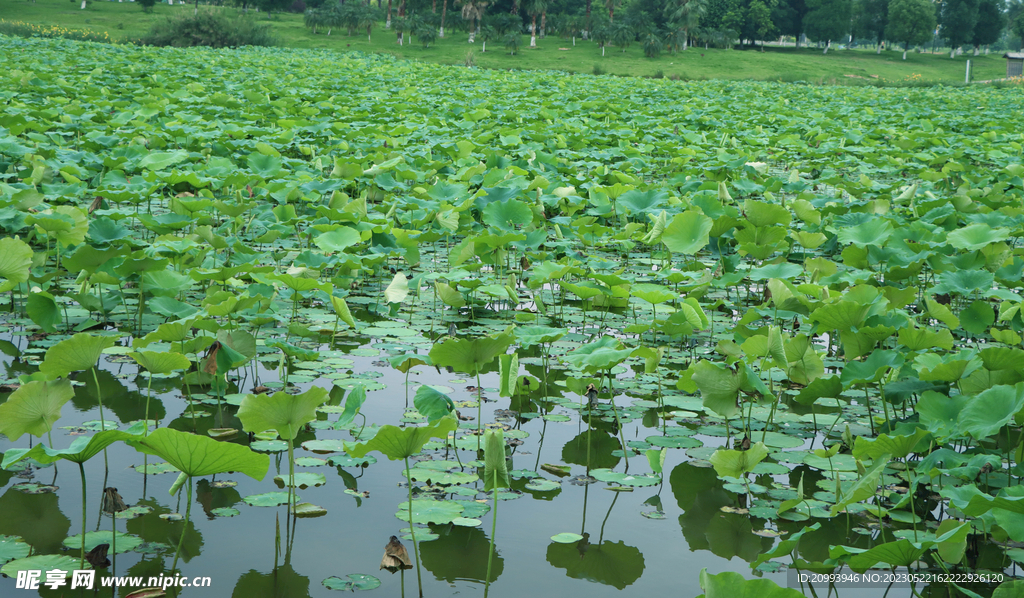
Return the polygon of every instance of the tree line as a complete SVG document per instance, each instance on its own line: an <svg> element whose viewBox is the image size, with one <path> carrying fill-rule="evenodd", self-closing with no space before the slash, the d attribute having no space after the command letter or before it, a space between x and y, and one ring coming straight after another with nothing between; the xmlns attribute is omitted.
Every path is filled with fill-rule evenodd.
<svg viewBox="0 0 1024 598"><path fill-rule="evenodd" d="M650 57L664 50L684 50L691 45L729 47L737 43L757 46L791 37L797 46L810 42L827 51L834 45L871 44L879 50L894 46L902 48L904 60L908 50L918 45L941 42L953 55L972 48L975 53L1001 40L1019 48L1024 32L1024 0L860 0L350 0L237 0L241 2L286 3L305 9L305 23L313 32L329 34L333 29L364 30L368 36L377 22L394 31L398 43L406 43L406 34L413 34L426 46L445 35L445 29L461 28L469 31L470 41L502 41L515 52L522 34L529 33L532 47L538 38L551 34L594 40L602 46L626 47L639 42Z"/></svg>

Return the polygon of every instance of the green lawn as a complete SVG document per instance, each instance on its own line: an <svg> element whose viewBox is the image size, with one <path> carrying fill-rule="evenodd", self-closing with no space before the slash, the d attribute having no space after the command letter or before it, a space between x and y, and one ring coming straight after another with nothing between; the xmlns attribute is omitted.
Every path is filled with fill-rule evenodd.
<svg viewBox="0 0 1024 598"><path fill-rule="evenodd" d="M904 62L900 51L887 51L877 56L873 50L832 50L826 55L815 49L769 48L764 52L757 50L724 50L693 48L678 54L664 54L654 59L645 58L639 43L625 49L609 47L604 57L595 43L552 37L538 40L537 49L528 49L529 37L524 35L519 55L511 56L500 43L491 42L484 53L480 42L469 45L467 33L453 29L462 24L458 12L449 7L447 37L425 49L418 43L397 46L395 33L379 27L372 32L372 42L363 34L347 36L345 30L334 30L330 36L323 32L313 35L303 26L301 14L277 14L266 16L282 45L290 47L387 52L402 58L449 64L464 64L471 50L474 64L481 67L505 69L552 69L591 73L597 65L607 74L650 76L658 74L693 79L776 79L842 83L878 79L890 81L919 80L952 83L963 83L966 55L951 60L947 54L910 53ZM5 20L108 32L113 37L140 37L156 22L178 12L192 10L191 6L159 4L153 13L144 13L137 4L126 2L90 1L86 10L80 10L79 2L64 0L0 0L0 13ZM999 79L1005 74L1005 61L997 54L975 57L974 80Z"/></svg>

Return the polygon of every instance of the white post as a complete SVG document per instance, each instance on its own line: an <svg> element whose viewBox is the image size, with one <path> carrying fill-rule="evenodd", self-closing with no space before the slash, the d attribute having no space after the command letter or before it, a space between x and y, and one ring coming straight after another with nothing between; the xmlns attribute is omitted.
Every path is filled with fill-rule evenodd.
<svg viewBox="0 0 1024 598"><path fill-rule="evenodd" d="M970 83L971 65L971 61L969 58L966 62L965 83Z"/></svg>

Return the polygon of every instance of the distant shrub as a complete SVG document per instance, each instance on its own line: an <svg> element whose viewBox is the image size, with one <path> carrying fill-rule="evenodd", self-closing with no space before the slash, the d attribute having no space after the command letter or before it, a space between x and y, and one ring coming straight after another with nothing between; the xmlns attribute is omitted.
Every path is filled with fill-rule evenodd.
<svg viewBox="0 0 1024 598"><path fill-rule="evenodd" d="M595 64L592 71L594 75L601 75L605 74L605 71L601 65L597 64Z"/></svg>
<svg viewBox="0 0 1024 598"><path fill-rule="evenodd" d="M307 3L303 0L294 0L290 6L289 9L290 12L299 14L304 13L307 8Z"/></svg>
<svg viewBox="0 0 1024 598"><path fill-rule="evenodd" d="M467 67L475 67L475 54L473 50L468 50L465 55L464 60L464 65Z"/></svg>
<svg viewBox="0 0 1024 598"><path fill-rule="evenodd" d="M663 70L659 69L652 75L652 78L656 79L660 79L665 77Z"/></svg>
<svg viewBox="0 0 1024 598"><path fill-rule="evenodd" d="M136 0L141 7L143 11L148 13L153 11L154 7L156 3L156 0Z"/></svg>
<svg viewBox="0 0 1024 598"><path fill-rule="evenodd" d="M158 24L141 40L142 45L180 47L203 46L215 47L270 46L275 44L269 25L256 22L252 17L235 14L231 11L211 8L195 12L185 11Z"/></svg>

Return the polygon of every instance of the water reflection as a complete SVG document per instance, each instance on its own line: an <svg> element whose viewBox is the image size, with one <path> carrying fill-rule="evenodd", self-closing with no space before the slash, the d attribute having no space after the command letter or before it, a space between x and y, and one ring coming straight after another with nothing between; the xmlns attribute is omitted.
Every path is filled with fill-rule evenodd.
<svg viewBox="0 0 1024 598"><path fill-rule="evenodd" d="M618 438L606 431L593 429L583 432L565 444L562 451L562 460L566 463L581 465L589 469L608 468L613 468L620 462L620 457L614 455L613 451L621 451L622 446Z"/></svg>
<svg viewBox="0 0 1024 598"><path fill-rule="evenodd" d="M113 412L121 422L130 422L144 419L146 415L146 394L136 391L131 391L109 371L101 369L96 372L104 407ZM78 381L85 385L75 387L75 395L70 402L80 411L86 411L98 406L96 381L89 371L78 376ZM163 420L168 415L163 403L155 393L149 402L149 419L154 420Z"/></svg>
<svg viewBox="0 0 1024 598"><path fill-rule="evenodd" d="M420 543L419 548L422 565L438 579L451 583L462 580L485 582L490 544L486 535L480 528L449 525L447 526L431 526L432 531L440 536L437 539ZM492 561L491 582L495 581L504 570L504 561L495 548Z"/></svg>
<svg viewBox="0 0 1024 598"><path fill-rule="evenodd" d="M608 540L596 545L589 543L589 535L585 534L583 539L573 544L552 543L548 546L546 560L555 567L565 569L567 577L609 585L621 590L632 584L640 578L645 568L644 557L638 548L626 545L623 541L615 542Z"/></svg>
<svg viewBox="0 0 1024 598"><path fill-rule="evenodd" d="M241 502L242 498L234 486L226 487L215 487L208 479L201 479L195 484L197 501L201 504L204 511L209 519L215 519L216 517L212 510L223 508L229 508Z"/></svg>
<svg viewBox="0 0 1024 598"><path fill-rule="evenodd" d="M153 499L147 499L138 501L137 506L145 506L153 509L144 516L126 521L126 526L128 533L137 535L147 543L152 543L151 550L168 552L173 556L174 549L182 535L184 524L184 520L173 520L160 517L172 513L170 509L161 505ZM190 521L184 533L181 550L181 558L186 563L201 553L204 542L202 534L198 531L193 521Z"/></svg>
<svg viewBox="0 0 1024 598"><path fill-rule="evenodd" d="M33 554L42 554L59 553L63 551L62 541L67 537L71 521L60 511L57 494L51 493L30 495L14 489L9 489L0 498L0 534L4 535L21 536L33 549Z"/></svg>

